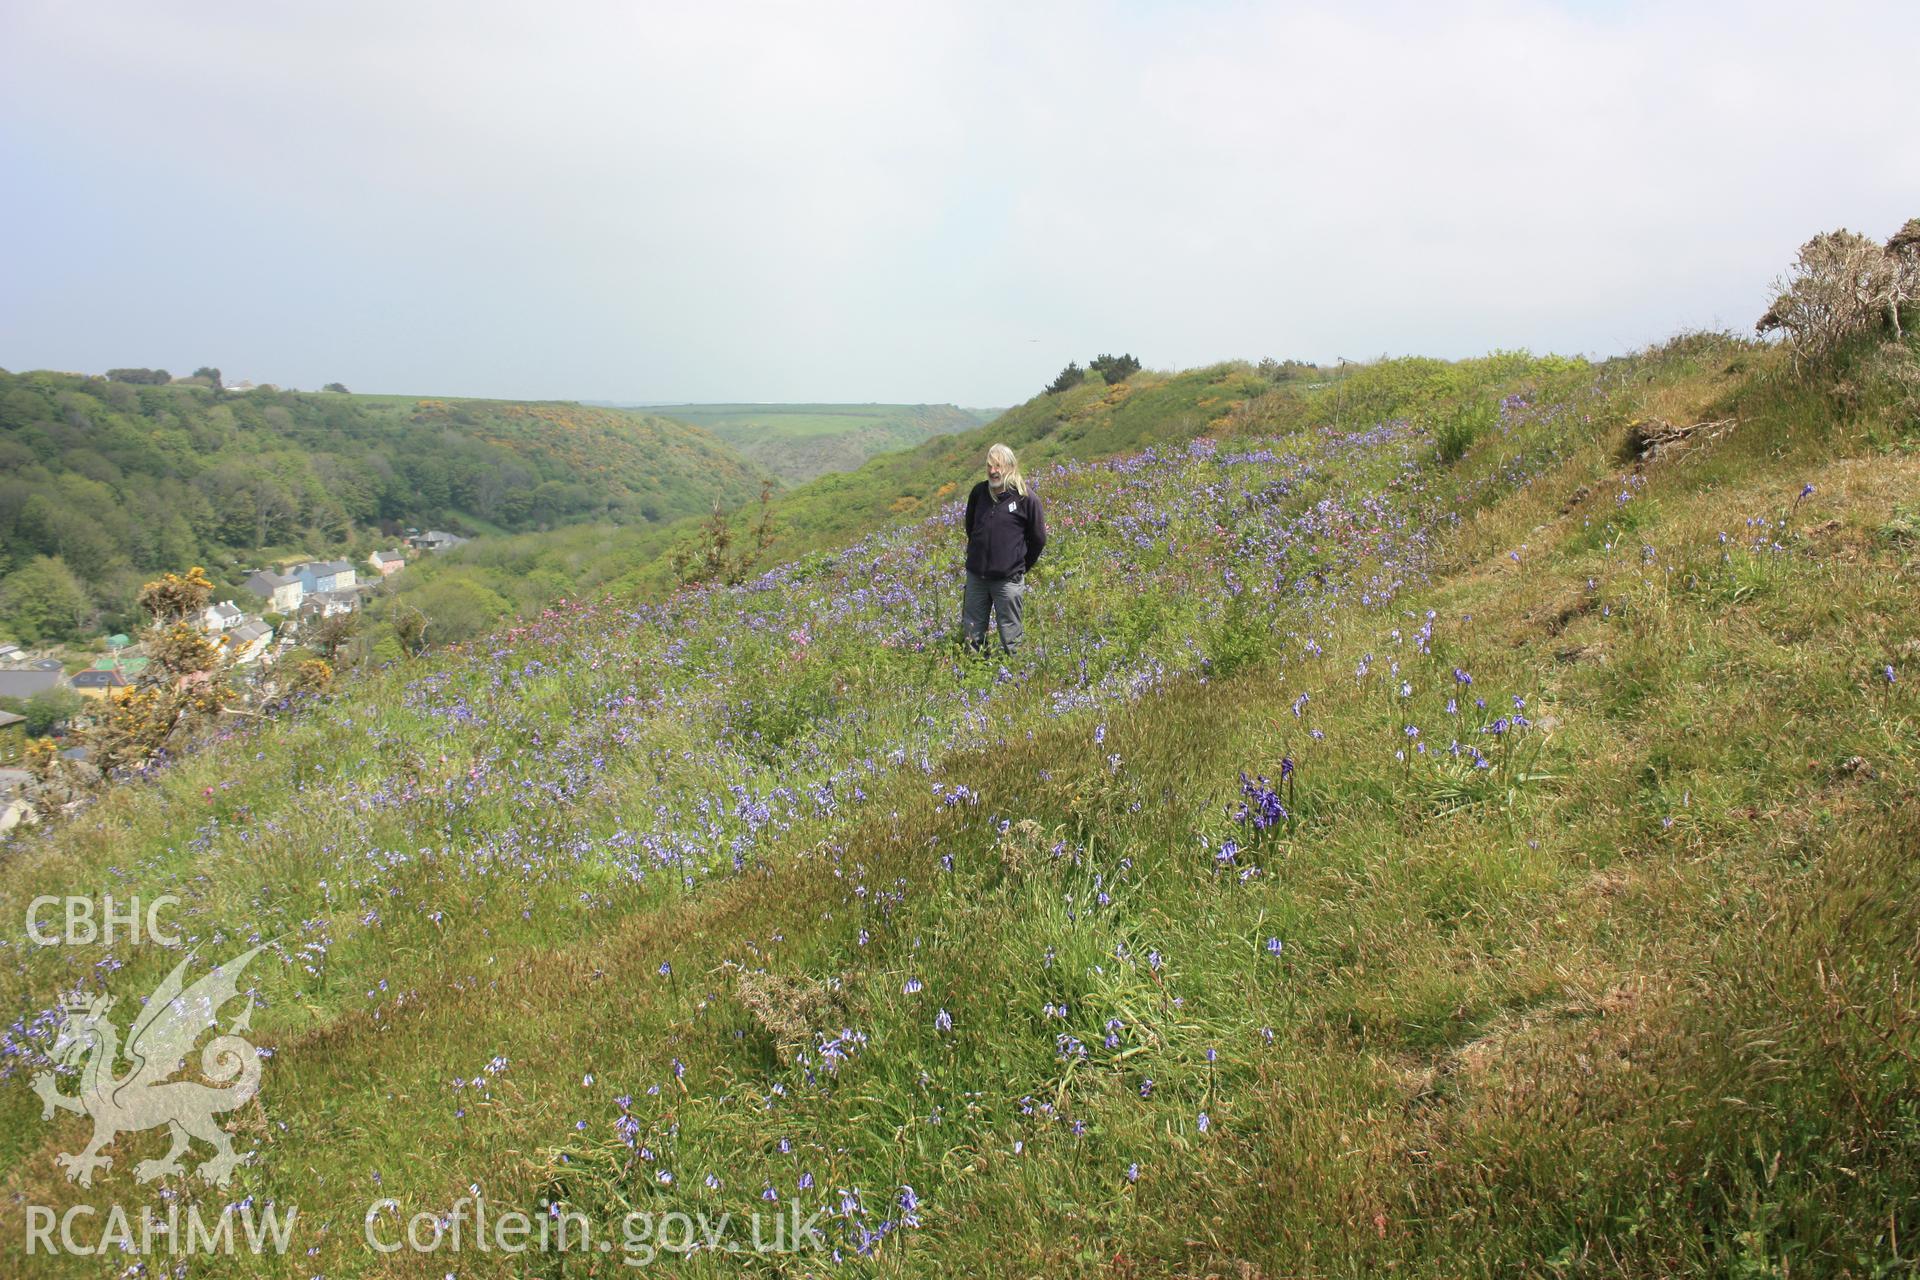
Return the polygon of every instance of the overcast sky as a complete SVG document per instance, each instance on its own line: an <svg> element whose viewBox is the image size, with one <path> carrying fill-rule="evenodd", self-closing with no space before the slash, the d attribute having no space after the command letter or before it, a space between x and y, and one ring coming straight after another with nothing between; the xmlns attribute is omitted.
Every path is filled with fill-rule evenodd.
<svg viewBox="0 0 1920 1280"><path fill-rule="evenodd" d="M1883 238L1920 210L1920 133L1912 119L1920 4L1065 5L496 3L177 4L3 0L0 25L0 366L13 369L219 365L231 379L423 394L646 400L871 400L1003 405L1026 399L1069 359L1128 349L1157 369L1231 358L1478 354L1492 347L1612 354L1697 326L1747 328L1765 306L1767 285L1811 233L1844 225Z"/></svg>

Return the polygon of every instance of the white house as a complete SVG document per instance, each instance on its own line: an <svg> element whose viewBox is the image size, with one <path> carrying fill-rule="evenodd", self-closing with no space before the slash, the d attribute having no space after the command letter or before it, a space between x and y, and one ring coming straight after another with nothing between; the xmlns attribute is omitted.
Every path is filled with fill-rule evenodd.
<svg viewBox="0 0 1920 1280"><path fill-rule="evenodd" d="M262 621L248 622L233 629L227 637L232 649L232 660L239 665L247 665L257 660L265 651L273 639L273 629Z"/></svg>
<svg viewBox="0 0 1920 1280"><path fill-rule="evenodd" d="M316 592L307 596L303 602L301 612L304 617L316 617L321 619L354 612L359 606L359 596L354 590L345 590Z"/></svg>
<svg viewBox="0 0 1920 1280"><path fill-rule="evenodd" d="M240 625L244 620L244 613L230 600L206 606L202 616L203 627L209 633L218 634Z"/></svg>

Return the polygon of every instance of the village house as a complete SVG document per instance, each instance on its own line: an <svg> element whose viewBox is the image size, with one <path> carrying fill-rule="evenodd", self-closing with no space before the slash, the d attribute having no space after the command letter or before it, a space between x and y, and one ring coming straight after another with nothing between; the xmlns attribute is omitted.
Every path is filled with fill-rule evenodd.
<svg viewBox="0 0 1920 1280"><path fill-rule="evenodd" d="M245 584L248 591L266 600L268 611L291 615L297 611L305 593L301 580L295 576L260 570L249 576Z"/></svg>
<svg viewBox="0 0 1920 1280"><path fill-rule="evenodd" d="M207 605L202 614L202 628L211 634L219 634L239 625L244 621L245 613L230 600Z"/></svg>
<svg viewBox="0 0 1920 1280"><path fill-rule="evenodd" d="M383 578L390 576L404 567L405 563L404 555L399 550L387 551L376 550L368 558L369 566Z"/></svg>
<svg viewBox="0 0 1920 1280"><path fill-rule="evenodd" d="M117 670L131 681L136 679L149 664L151 660L145 656L121 652L97 659L92 664L95 669L110 669Z"/></svg>
<svg viewBox="0 0 1920 1280"><path fill-rule="evenodd" d="M408 538L408 543L418 549L433 552L441 552L464 544L470 539L444 531L430 530L426 533L413 535Z"/></svg>
<svg viewBox="0 0 1920 1280"><path fill-rule="evenodd" d="M349 590L356 585L356 571L350 561L342 560L328 561L311 561L293 566L287 572L301 582L304 594L308 596L323 593Z"/></svg>
<svg viewBox="0 0 1920 1280"><path fill-rule="evenodd" d="M273 639L273 629L262 621L245 622L226 634L226 641L230 648L233 662L238 665L248 665L258 660L264 653Z"/></svg>
<svg viewBox="0 0 1920 1280"><path fill-rule="evenodd" d="M349 589L323 591L308 595L303 602L300 611L301 616L321 619L354 612L359 606L358 592Z"/></svg>
<svg viewBox="0 0 1920 1280"><path fill-rule="evenodd" d="M81 696L96 699L110 699L130 687L130 683L119 669L96 667L76 673L68 682L71 688Z"/></svg>

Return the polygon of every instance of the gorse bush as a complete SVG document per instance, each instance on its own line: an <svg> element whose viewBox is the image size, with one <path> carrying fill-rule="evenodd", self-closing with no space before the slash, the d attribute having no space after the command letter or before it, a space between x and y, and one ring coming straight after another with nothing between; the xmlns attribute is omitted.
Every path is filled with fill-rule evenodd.
<svg viewBox="0 0 1920 1280"><path fill-rule="evenodd" d="M1760 333L1782 332L1790 350L1801 363L1831 358L1849 338L1883 325L1897 340L1903 333L1902 311L1920 298L1920 218L1910 221L1884 245L1846 229L1820 234L1803 245L1788 272L1776 284L1776 298L1755 326Z"/></svg>

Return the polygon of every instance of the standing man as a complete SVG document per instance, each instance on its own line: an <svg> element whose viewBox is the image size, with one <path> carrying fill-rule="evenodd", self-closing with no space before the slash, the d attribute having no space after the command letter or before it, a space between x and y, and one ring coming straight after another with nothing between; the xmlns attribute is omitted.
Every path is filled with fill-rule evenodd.
<svg viewBox="0 0 1920 1280"><path fill-rule="evenodd" d="M1023 638L1021 618L1026 573L1040 558L1047 539L1041 501L1028 489L1013 451L1004 444L994 444L986 454L986 479L976 484L969 495L965 517L967 544L962 622L965 642L974 649L984 649L989 610L994 616L1004 650L1011 654Z"/></svg>

